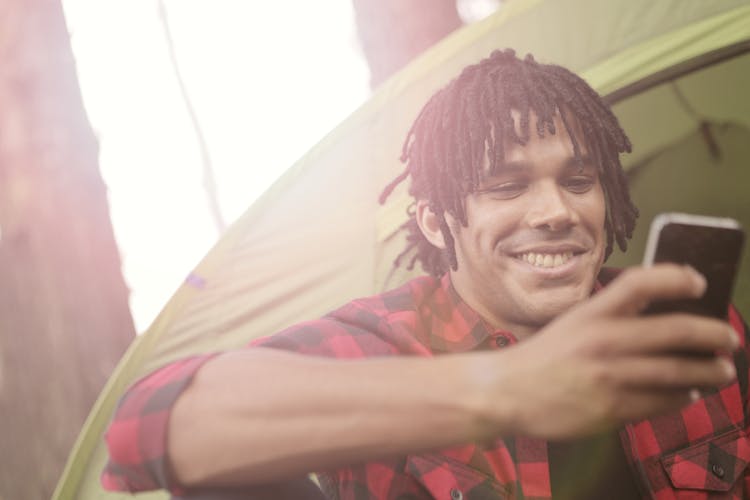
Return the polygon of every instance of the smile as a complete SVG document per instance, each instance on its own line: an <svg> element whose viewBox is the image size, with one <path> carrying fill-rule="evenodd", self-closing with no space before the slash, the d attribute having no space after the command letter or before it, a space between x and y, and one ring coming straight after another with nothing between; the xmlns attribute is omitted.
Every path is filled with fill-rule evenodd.
<svg viewBox="0 0 750 500"><path fill-rule="evenodd" d="M516 258L536 267L545 268L552 268L561 266L567 263L573 256L573 252L567 251L569 252L555 253L549 253L529 252L517 255Z"/></svg>

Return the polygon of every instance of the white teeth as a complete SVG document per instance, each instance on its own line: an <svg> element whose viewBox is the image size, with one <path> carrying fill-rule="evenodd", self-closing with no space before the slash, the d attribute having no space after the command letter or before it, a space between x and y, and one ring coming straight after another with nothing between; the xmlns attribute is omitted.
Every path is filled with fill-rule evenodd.
<svg viewBox="0 0 750 500"><path fill-rule="evenodd" d="M517 258L537 267L548 268L557 267L562 265L569 261L573 256L572 252L556 253L557 254L542 253L528 252L517 256Z"/></svg>

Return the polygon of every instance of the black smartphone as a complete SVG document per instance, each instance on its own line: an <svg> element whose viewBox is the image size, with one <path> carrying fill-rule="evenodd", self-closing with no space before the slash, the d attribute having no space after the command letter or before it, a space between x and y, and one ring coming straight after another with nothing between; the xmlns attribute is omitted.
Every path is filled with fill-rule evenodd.
<svg viewBox="0 0 750 500"><path fill-rule="evenodd" d="M745 238L743 229L735 219L678 213L663 213L654 218L650 230L644 258L644 267L663 262L671 262L690 265L707 279L707 290L701 298L663 301L653 302L644 313L649 314L671 312L684 312L709 316L721 319L726 319Z"/></svg>

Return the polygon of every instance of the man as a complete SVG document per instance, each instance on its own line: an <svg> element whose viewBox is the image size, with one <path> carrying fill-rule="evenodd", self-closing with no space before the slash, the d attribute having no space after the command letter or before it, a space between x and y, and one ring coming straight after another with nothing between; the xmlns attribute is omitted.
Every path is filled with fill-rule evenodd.
<svg viewBox="0 0 750 500"><path fill-rule="evenodd" d="M690 269L667 265L625 271L620 277L600 268L616 240L623 250L637 218L617 155L631 147L611 111L585 82L565 69L503 51L469 67L427 102L407 137L402 158L407 169L383 193L408 177L416 205L406 225L409 245L399 260L410 255L430 274L382 295L353 301L321 319L299 324L240 351L192 358L173 363L137 383L126 394L108 432L111 459L102 479L107 488L136 490L163 487L179 493L197 488L247 485L248 495L315 470L329 498L620 498L743 497L748 490L747 363L742 319L731 309L729 323L686 315L638 316L649 301L702 295L706 280ZM733 364L726 355L737 350Z"/></svg>

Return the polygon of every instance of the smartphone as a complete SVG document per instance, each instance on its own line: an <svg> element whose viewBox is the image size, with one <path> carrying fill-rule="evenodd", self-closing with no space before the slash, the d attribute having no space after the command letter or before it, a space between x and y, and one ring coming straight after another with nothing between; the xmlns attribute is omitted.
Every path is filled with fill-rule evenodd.
<svg viewBox="0 0 750 500"><path fill-rule="evenodd" d="M726 319L745 238L741 225L735 219L676 213L664 213L656 216L651 225L644 257L644 266L650 266L656 263L669 262L690 265L707 279L707 289L703 296L697 299L664 300L652 303L646 310L646 314L673 312L684 312Z"/></svg>

